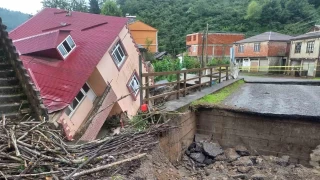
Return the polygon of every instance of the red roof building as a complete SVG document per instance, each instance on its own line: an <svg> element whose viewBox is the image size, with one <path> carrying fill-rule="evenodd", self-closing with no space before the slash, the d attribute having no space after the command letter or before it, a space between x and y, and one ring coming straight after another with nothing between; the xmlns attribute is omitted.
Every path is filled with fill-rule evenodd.
<svg viewBox="0 0 320 180"><path fill-rule="evenodd" d="M60 115L56 119L66 125L65 130L70 132L66 133L68 138L72 139L74 134L92 117L92 113L95 109L97 103L101 98L108 87L108 82L112 86L108 96L114 94L114 98L107 97L110 105L116 99L133 91L139 91L135 87L139 85L139 79L137 74L139 66L139 53L135 45L127 28L127 18L100 15L78 12L70 12L58 9L46 8L23 24L9 33L24 65L29 71L30 75L40 91L41 96L49 113ZM133 96L129 96L122 101L109 108L109 113L104 113L104 116L99 115L99 125L95 127L94 131L99 131L107 117L115 113L126 112L132 117L139 108L140 102L136 101L140 93L133 93ZM94 139L97 133L93 133L95 134L83 140L89 140ZM89 124L94 122L95 117ZM107 101L101 104L108 104ZM79 110L85 108L86 110Z"/></svg>

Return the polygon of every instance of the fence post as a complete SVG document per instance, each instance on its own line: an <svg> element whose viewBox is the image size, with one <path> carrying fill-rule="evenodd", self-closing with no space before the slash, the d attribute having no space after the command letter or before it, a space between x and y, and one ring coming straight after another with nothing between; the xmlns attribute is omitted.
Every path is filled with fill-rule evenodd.
<svg viewBox="0 0 320 180"><path fill-rule="evenodd" d="M211 66L210 71L210 87L212 87L212 76L213 68Z"/></svg>
<svg viewBox="0 0 320 180"><path fill-rule="evenodd" d="M180 97L180 73L175 74L177 75L177 99L181 98Z"/></svg>
<svg viewBox="0 0 320 180"><path fill-rule="evenodd" d="M184 72L184 91L183 96L185 97L187 92L186 91L186 82L187 76L187 72Z"/></svg>
<svg viewBox="0 0 320 180"><path fill-rule="evenodd" d="M219 66L219 83L221 83L221 66Z"/></svg>
<svg viewBox="0 0 320 180"><path fill-rule="evenodd" d="M229 80L229 73L228 70L229 72L228 68L230 67L226 66L226 80Z"/></svg>
<svg viewBox="0 0 320 180"><path fill-rule="evenodd" d="M143 100L143 85L144 87L143 83L142 70L142 58L140 54L139 57L139 80L141 85L140 86L140 106L144 103Z"/></svg>
<svg viewBox="0 0 320 180"><path fill-rule="evenodd" d="M147 76L145 77L146 85L146 99L149 99L149 94L150 96L149 92L150 94L149 90L150 92L149 87L149 76ZM149 104L149 101L144 101L148 104Z"/></svg>
<svg viewBox="0 0 320 180"><path fill-rule="evenodd" d="M199 70L199 91L201 91L201 82L202 72L203 71Z"/></svg>

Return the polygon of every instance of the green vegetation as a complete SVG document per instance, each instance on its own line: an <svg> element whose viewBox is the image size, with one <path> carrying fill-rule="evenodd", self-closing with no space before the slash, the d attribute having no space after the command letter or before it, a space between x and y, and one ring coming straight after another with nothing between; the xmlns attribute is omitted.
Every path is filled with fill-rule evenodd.
<svg viewBox="0 0 320 180"><path fill-rule="evenodd" d="M16 11L12 11L7 9L1 8L0 9L0 16L2 19L3 25L4 23L7 27L7 31L10 31L17 27L19 25L23 23L28 20L31 15L26 14Z"/></svg>
<svg viewBox="0 0 320 180"><path fill-rule="evenodd" d="M240 32L245 33L247 37L259 34L268 31L274 31L285 34L294 35L306 33L312 26L320 21L320 0L160 0L117 0L124 14L136 15L139 19L159 30L159 47L160 51L164 50L174 55L182 52L186 50L185 38L187 34L195 32L201 32L206 28L206 24L209 23L209 31L236 32Z"/></svg>
<svg viewBox="0 0 320 180"><path fill-rule="evenodd" d="M212 66L223 65L230 64L230 60L228 59L213 59L206 65L208 66Z"/></svg>
<svg viewBox="0 0 320 180"><path fill-rule="evenodd" d="M244 84L244 81L242 80L240 80L236 82L214 93L206 96L197 101L193 102L192 105L192 106L203 105L215 105L220 103L223 101L230 95L237 90L240 86Z"/></svg>

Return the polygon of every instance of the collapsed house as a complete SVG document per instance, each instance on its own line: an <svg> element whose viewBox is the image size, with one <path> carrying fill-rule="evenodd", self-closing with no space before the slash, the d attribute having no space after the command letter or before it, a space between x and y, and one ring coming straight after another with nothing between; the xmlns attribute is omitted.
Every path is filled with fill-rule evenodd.
<svg viewBox="0 0 320 180"><path fill-rule="evenodd" d="M75 135L79 135L80 140L89 141L95 139L104 123L107 118L111 116L125 111L129 117L135 115L140 106L140 99L139 87L141 83L139 76L139 52L133 40L127 27L128 18L99 15L79 12L73 12L57 9L49 8L45 8L26 22L9 33L9 36L13 41L24 67L31 79L43 102L45 108L49 115L51 121L61 123L68 139L73 140ZM144 65L141 72L147 72ZM116 100L123 97L121 101Z"/></svg>

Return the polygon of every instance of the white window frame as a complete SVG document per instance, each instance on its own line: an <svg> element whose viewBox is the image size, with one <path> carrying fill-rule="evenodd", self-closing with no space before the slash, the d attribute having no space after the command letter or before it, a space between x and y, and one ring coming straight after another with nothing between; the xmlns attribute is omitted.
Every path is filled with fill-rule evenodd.
<svg viewBox="0 0 320 180"><path fill-rule="evenodd" d="M306 53L314 53L314 49L315 41L308 41L307 44Z"/></svg>
<svg viewBox="0 0 320 180"><path fill-rule="evenodd" d="M239 53L243 53L244 51L244 44L240 44L239 47L238 51Z"/></svg>
<svg viewBox="0 0 320 180"><path fill-rule="evenodd" d="M260 52L260 43L254 43L254 52Z"/></svg>
<svg viewBox="0 0 320 180"><path fill-rule="evenodd" d="M298 42L296 43L295 44L295 49L294 53L298 54L301 53L302 42ZM298 43L300 45L299 48L300 49L297 49L298 45L297 47Z"/></svg>
<svg viewBox="0 0 320 180"><path fill-rule="evenodd" d="M136 75L136 73L134 73L131 78L128 84L128 85L131 90L132 91L130 92L135 91L134 95L137 96L139 92L140 88L140 83L139 79ZM132 87L132 82L135 81L136 81L137 85L137 89L134 89L133 85Z"/></svg>
<svg viewBox="0 0 320 180"><path fill-rule="evenodd" d="M83 96L81 100L76 99L78 98L76 96L72 102L75 100L79 102L78 103L76 107L74 109L69 105L66 107L70 110L70 114L69 115L66 113L67 114L69 118L71 118L75 112L76 112L80 105L87 96L87 94L88 94L91 89L92 91L92 89L88 83L85 83L81 88L79 92L78 94L77 92L77 96L80 92L84 95ZM88 92L85 92L85 90L83 88L84 85L87 85L89 88Z"/></svg>
<svg viewBox="0 0 320 180"><path fill-rule="evenodd" d="M76 44L70 35L68 35L57 47L57 49L62 57L65 59L76 47ZM64 42L68 42L67 43L69 46L71 50L68 52L66 48L65 48L63 44ZM71 46L67 40L69 38L70 38L74 44L74 47ZM60 50L59 47L61 47L67 52L64 56L63 54Z"/></svg>
<svg viewBox="0 0 320 180"><path fill-rule="evenodd" d="M197 52L197 46L193 46L193 51L194 53Z"/></svg>
<svg viewBox="0 0 320 180"><path fill-rule="evenodd" d="M112 49L112 50L111 54L115 62L118 67L119 68L124 62L127 56L123 46L120 41L121 40L119 40ZM116 52L120 55L118 56L122 56L121 59L120 61L116 55L115 56ZM121 50L124 55L124 56L121 55L120 50Z"/></svg>

